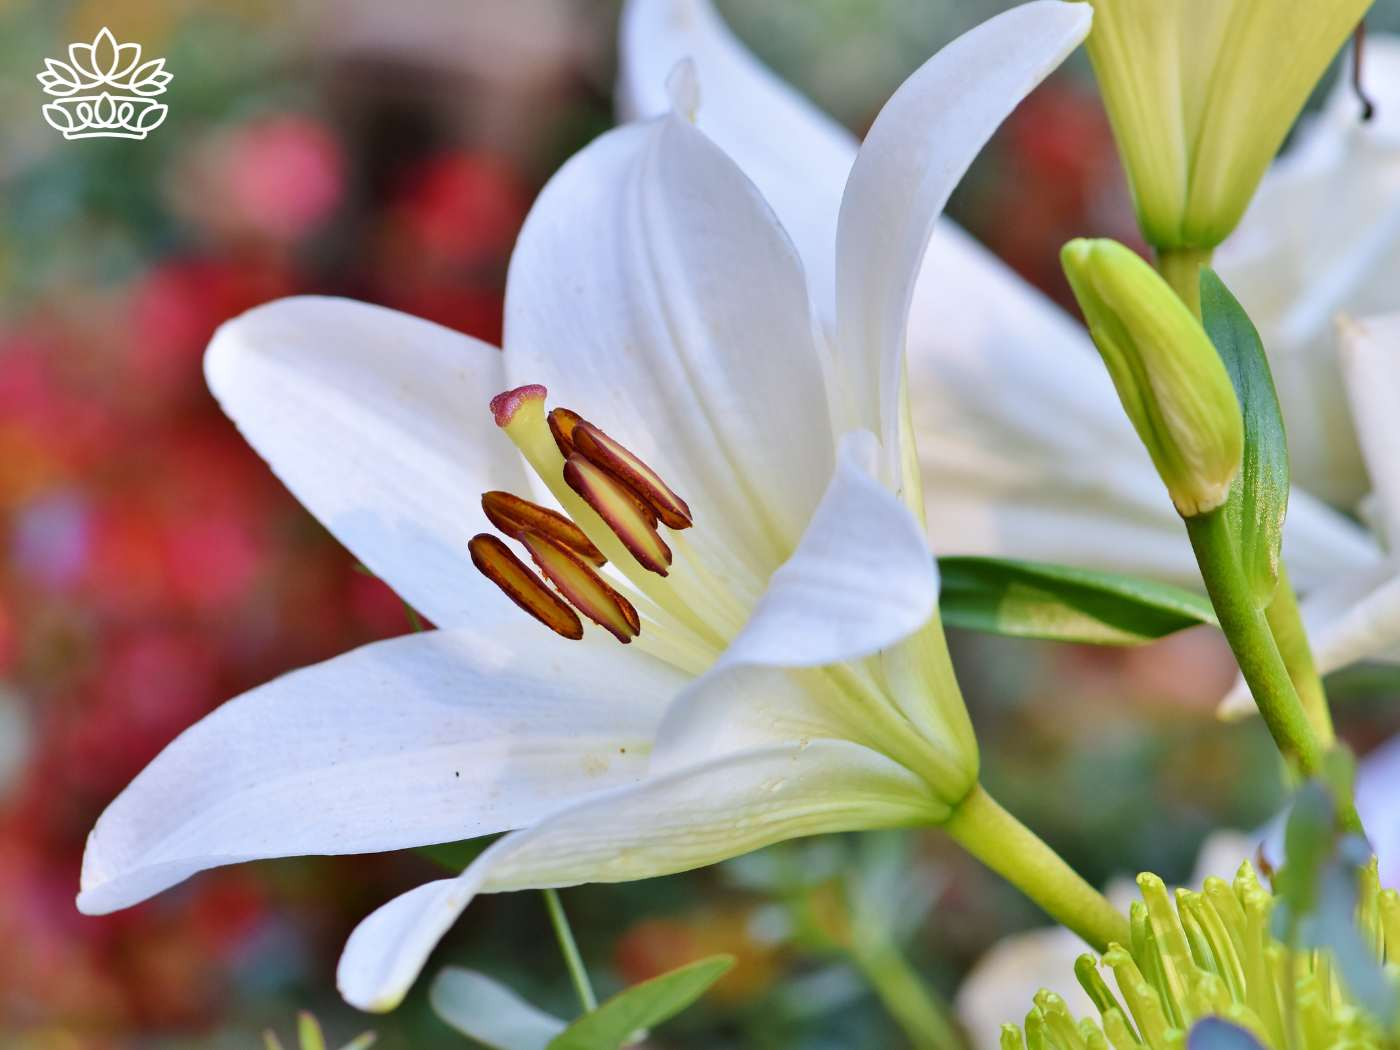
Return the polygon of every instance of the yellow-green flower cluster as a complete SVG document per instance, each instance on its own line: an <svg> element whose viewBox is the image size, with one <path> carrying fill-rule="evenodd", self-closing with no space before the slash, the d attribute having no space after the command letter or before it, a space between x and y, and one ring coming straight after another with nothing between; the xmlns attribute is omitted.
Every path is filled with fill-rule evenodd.
<svg viewBox="0 0 1400 1050"><path fill-rule="evenodd" d="M1350 1000L1328 953L1310 950L1291 951L1269 931L1274 901L1246 862L1231 883L1219 878L1208 879L1200 892L1178 890L1173 898L1160 878L1146 873L1137 879L1143 898L1130 909L1131 944L1111 946L1101 959L1086 953L1076 963L1076 976L1098 1010L1099 1018L1074 1020L1061 996L1045 991L1038 994L1022 1028L1007 1024L1002 1031L1001 1050L1182 1050L1194 1022L1215 1016L1249 1031L1269 1050L1379 1050L1390 1045L1376 1020ZM1374 863L1363 872L1358 923L1379 958L1386 961L1387 945L1395 960L1400 962L1400 894L1379 888ZM1118 990L1110 989L1105 970Z"/></svg>

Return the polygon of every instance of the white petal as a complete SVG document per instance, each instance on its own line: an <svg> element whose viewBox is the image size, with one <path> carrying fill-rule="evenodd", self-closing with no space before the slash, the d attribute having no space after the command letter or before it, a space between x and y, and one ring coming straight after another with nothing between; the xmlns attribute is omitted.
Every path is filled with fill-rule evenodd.
<svg viewBox="0 0 1400 1050"><path fill-rule="evenodd" d="M889 462L887 480L898 477L898 403L911 301L934 226L948 198L978 152L1005 117L1087 34L1093 13L1089 5L1036 0L990 19L941 50L904 83L882 110L866 138L851 173L841 207L837 244L837 350L857 422L881 435Z"/></svg>
<svg viewBox="0 0 1400 1050"><path fill-rule="evenodd" d="M1343 321L1340 326L1342 342L1342 367L1356 423L1358 437L1391 544L1400 541L1400 446L1400 313L1356 321Z"/></svg>
<svg viewBox="0 0 1400 1050"><path fill-rule="evenodd" d="M437 975L431 986L430 999L434 1011L439 1017L461 1033L494 1050L545 1050L552 1039L565 1029L565 1022L545 1013L519 997L514 991L484 974L458 967L447 967Z"/></svg>
<svg viewBox="0 0 1400 1050"><path fill-rule="evenodd" d="M707 0L629 0L623 13L616 103L624 120L655 116L670 109L664 85L675 63L687 57L695 62L701 89L697 123L752 179L772 206L800 252L816 305L829 322L834 308L834 265L837 217L847 174L856 156L856 138L766 68L734 36Z"/></svg>
<svg viewBox="0 0 1400 1050"><path fill-rule="evenodd" d="M1396 805L1400 796L1400 737L1394 737L1365 756L1358 766L1355 795L1358 812L1367 831L1372 848L1379 861L1381 885L1392 888L1400 882L1400 808Z"/></svg>
<svg viewBox="0 0 1400 1050"><path fill-rule="evenodd" d="M524 473L514 448L497 431L487 405L505 386L500 352L489 345L403 314L347 300L306 297L278 301L252 310L218 329L206 356L205 369L211 390L251 444L299 500L372 571L433 622L444 627L477 623L486 609L493 620L521 615L471 565L466 544L473 533L488 528L478 502L482 491L495 488L525 491Z"/></svg>
<svg viewBox="0 0 1400 1050"><path fill-rule="evenodd" d="M222 706L171 743L108 808L89 837L78 907L89 913L107 912L135 903L209 867L267 857L383 851L459 839L521 826L579 797L639 780L661 710L685 679L667 666L602 639L567 643L532 623L482 631L430 632L377 643L274 680Z"/></svg>
<svg viewBox="0 0 1400 1050"><path fill-rule="evenodd" d="M789 838L819 833L914 824L927 817L926 796L917 777L880 755L848 742L823 741L807 746L750 751L673 773L575 805L494 844L457 878L426 884L392 901L364 920L352 934L339 964L338 985L346 1000L362 1009L387 1010L397 1005L414 981L432 949L478 892L642 879L706 865Z"/></svg>
<svg viewBox="0 0 1400 1050"><path fill-rule="evenodd" d="M869 432L855 432L843 438L836 471L794 554L770 577L769 585L746 624L720 658L718 669L740 666L813 667L861 658L896 643L927 623L938 605L937 569L921 528L910 512L872 474L880 450Z"/></svg>
<svg viewBox="0 0 1400 1050"><path fill-rule="evenodd" d="M762 579L791 551L829 478L834 456L823 375L800 265L786 237L755 188L721 151L692 126L675 116L608 132L575 157L547 184L525 225L512 260L506 311L506 367L512 384L544 383L553 400L582 414L641 456L689 502L698 523L690 542L724 545Z"/></svg>
<svg viewBox="0 0 1400 1050"><path fill-rule="evenodd" d="M966 1030L975 1050L999 1050L1002 1024L1021 1024L1037 993L1046 988L1062 997L1075 1017L1097 1017L1093 1004L1079 984L1074 973L1075 960L1087 950L1083 941L1069 930L1058 926L1029 930L1002 938L981 956L961 984L954 1003L958 1018Z"/></svg>

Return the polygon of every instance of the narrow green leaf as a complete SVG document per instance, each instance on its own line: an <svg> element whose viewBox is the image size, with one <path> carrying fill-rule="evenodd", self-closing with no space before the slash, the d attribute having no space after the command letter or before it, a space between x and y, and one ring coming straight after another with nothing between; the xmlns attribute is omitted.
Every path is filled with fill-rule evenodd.
<svg viewBox="0 0 1400 1050"><path fill-rule="evenodd" d="M448 967L439 973L430 989L430 1004L439 1017L453 1028L491 1050L544 1050L558 1034L566 1030L564 1022L526 1002L512 990L484 974L458 967Z"/></svg>
<svg viewBox="0 0 1400 1050"><path fill-rule="evenodd" d="M324 1036L320 1024L313 1014L307 1011L303 1011L298 1014L298 1034L301 1050L326 1050Z"/></svg>
<svg viewBox="0 0 1400 1050"><path fill-rule="evenodd" d="M1201 298L1204 327L1225 365L1235 389L1243 416L1245 440L1243 461L1227 504L1227 517L1239 547L1245 574L1260 608L1268 606L1277 585L1283 526L1289 494L1289 463L1283 419L1264 347L1250 318L1219 277L1208 267L1201 272Z"/></svg>
<svg viewBox="0 0 1400 1050"><path fill-rule="evenodd" d="M944 623L969 630L1021 637L1117 646L1142 644L1189 627L1218 623L1208 599L1178 587L1117 574L1035 562L985 557L948 557L939 559L941 582L940 607Z"/></svg>
<svg viewBox="0 0 1400 1050"><path fill-rule="evenodd" d="M694 1003L710 986L732 967L735 958L727 955L717 955L700 960L626 989L600 1005L596 1010L582 1016L548 1044L547 1050L618 1050L639 1033L676 1015Z"/></svg>
<svg viewBox="0 0 1400 1050"><path fill-rule="evenodd" d="M1206 1018L1194 1025L1188 1038L1187 1050L1265 1050L1264 1046L1248 1031L1218 1018Z"/></svg>

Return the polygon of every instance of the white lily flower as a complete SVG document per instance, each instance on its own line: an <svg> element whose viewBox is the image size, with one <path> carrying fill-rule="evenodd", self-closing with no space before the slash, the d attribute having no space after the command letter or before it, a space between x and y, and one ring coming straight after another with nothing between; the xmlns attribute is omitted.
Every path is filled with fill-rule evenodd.
<svg viewBox="0 0 1400 1050"><path fill-rule="evenodd" d="M1363 316L1400 309L1400 37L1370 34L1364 47L1363 86L1376 107L1372 121L1361 121L1361 104L1347 77L1341 77L1324 109L1301 126L1295 142L1268 174L1242 224L1217 254L1216 267L1246 308L1265 341L1289 433L1290 460L1296 482L1328 500L1352 508L1369 486L1339 362L1334 322L1339 313Z"/></svg>
<svg viewBox="0 0 1400 1050"><path fill-rule="evenodd" d="M1003 117L1085 37L1091 16L1086 5L1037 0L985 23L932 58L887 104L855 162L839 216L834 327L816 326L801 263L783 227L743 172L687 118L697 104L693 67L682 63L671 80L673 111L601 136L555 175L531 211L510 265L504 352L389 311L336 300L296 299L264 306L222 327L205 366L219 401L287 485L361 561L441 629L377 644L284 677L230 702L177 739L109 806L89 838L78 906L94 914L130 905L209 867L261 857L396 849L512 829L457 878L423 885L375 912L353 933L338 971L342 994L361 1007L387 1010L402 998L438 940L477 892L636 879L693 868L796 835L944 822L976 788L977 748L937 624L937 580L921 526L915 452L901 411L905 316L931 228L954 185ZM488 530L491 524L523 543L558 590L552 592ZM533 485L552 494L573 521L520 498ZM603 424L615 439L567 410L545 415L545 394ZM472 565L551 629L527 621ZM628 645L583 627L574 608Z"/></svg>
<svg viewBox="0 0 1400 1050"><path fill-rule="evenodd" d="M907 293L909 299L907 375L932 544L941 553L1020 557L1138 574L1199 586L1199 574L1185 533L1084 329L946 218L934 225L922 273ZM837 221L857 145L854 137L766 69L729 31L707 0L629 0L624 15L617 105L624 118L650 116L667 110L665 79L674 61L693 57L707 90L697 125L739 163L771 203L801 254L820 317L831 328L837 315ZM1363 531L1295 486L1286 525L1285 553L1293 580L1302 590L1375 566L1380 553Z"/></svg>
<svg viewBox="0 0 1400 1050"><path fill-rule="evenodd" d="M1001 1050L1000 1031L1004 1023L1020 1023L1035 995L1042 987L1062 996L1075 1017L1096 1016L1096 1010L1076 978L1073 963L1085 950L1081 939L1062 927L1043 927L1005 937L990 948L973 967L958 990L954 1007L976 1050ZM1367 756L1357 767L1356 806L1372 835L1372 846L1379 860L1381 885L1394 886L1400 882L1400 825L1393 802L1400 791L1400 737L1395 737ZM1250 834L1225 830L1212 833L1203 843L1187 886L1198 889L1209 876L1229 876L1246 860L1253 861L1260 851L1277 866L1282 864L1282 814L1265 828ZM1137 888L1130 879L1115 879L1106 892L1110 900L1124 909L1137 897Z"/></svg>

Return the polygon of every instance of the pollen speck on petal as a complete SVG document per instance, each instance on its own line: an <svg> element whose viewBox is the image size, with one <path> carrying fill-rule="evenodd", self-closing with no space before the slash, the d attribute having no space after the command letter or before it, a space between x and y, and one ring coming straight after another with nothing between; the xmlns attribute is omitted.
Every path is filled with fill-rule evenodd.
<svg viewBox="0 0 1400 1050"><path fill-rule="evenodd" d="M515 604L555 632L566 638L577 641L583 637L583 626L576 613L557 595L497 537L485 533L474 536L468 545L471 560L478 570L500 588Z"/></svg>

